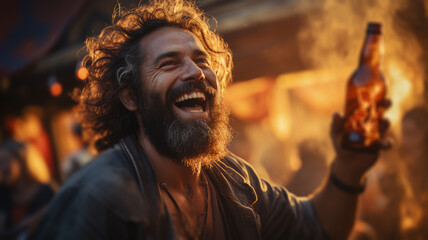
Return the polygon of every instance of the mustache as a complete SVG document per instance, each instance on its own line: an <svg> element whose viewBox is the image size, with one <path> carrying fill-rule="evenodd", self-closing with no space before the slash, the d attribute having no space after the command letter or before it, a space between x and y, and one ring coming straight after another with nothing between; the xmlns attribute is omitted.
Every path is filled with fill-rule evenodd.
<svg viewBox="0 0 428 240"><path fill-rule="evenodd" d="M217 90L204 81L200 81L198 82L188 82L184 83L177 87L173 89L171 89L167 92L166 97L167 102L173 102L179 97L183 94L191 92L195 90L198 90L205 94L206 97L208 101L210 101L215 98L217 94Z"/></svg>

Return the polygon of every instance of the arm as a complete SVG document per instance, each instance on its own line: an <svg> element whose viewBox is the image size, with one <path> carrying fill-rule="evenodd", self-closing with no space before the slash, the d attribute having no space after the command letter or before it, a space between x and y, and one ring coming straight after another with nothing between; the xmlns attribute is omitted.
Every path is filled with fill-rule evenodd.
<svg viewBox="0 0 428 240"><path fill-rule="evenodd" d="M329 179L321 190L311 199L316 213L327 235L332 239L346 239L352 229L355 219L358 200L358 194L346 192L340 189ZM379 154L379 150L384 149L388 149L391 145L389 142L385 141L380 144L377 152L364 152L347 150L340 148L340 143L344 120L339 115L335 115L333 121L331 129L331 135L336 151L336 157L333 162L330 169L331 173L335 175L338 180L348 186L358 187L363 185L365 180L365 175L368 169L377 161ZM383 136L389 125L386 121L381 121L381 133Z"/></svg>

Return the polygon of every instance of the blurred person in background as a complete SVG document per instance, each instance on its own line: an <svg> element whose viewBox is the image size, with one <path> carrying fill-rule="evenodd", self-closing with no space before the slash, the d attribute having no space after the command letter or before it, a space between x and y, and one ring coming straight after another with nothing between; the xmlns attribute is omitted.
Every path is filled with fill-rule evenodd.
<svg viewBox="0 0 428 240"><path fill-rule="evenodd" d="M392 153L384 154L379 162L368 175L367 187L366 191L362 194L358 215L358 221L365 223L366 226L371 226L376 233L379 239L401 239L400 222L400 203L405 193L402 182L402 178L399 173L397 165L398 160L398 152L393 149ZM362 229L354 229L356 235L360 235L357 232Z"/></svg>
<svg viewBox="0 0 428 240"><path fill-rule="evenodd" d="M62 164L62 171L63 181L67 180L69 177L89 162L94 156L90 151L88 142L84 140L82 130L81 124L75 123L77 124L73 124L72 131L73 135L80 145L80 149L72 153L66 157Z"/></svg>
<svg viewBox="0 0 428 240"><path fill-rule="evenodd" d="M317 188L321 186L323 181L328 173L327 155L321 143L314 139L307 139L299 144L298 149L298 154L302 163L300 168L293 177L289 184L286 185L287 189L299 196L305 196L313 193Z"/></svg>
<svg viewBox="0 0 428 240"><path fill-rule="evenodd" d="M48 134L43 125L43 120L44 112L42 108L37 106L28 106L21 110L18 114L10 115L6 117L6 128L8 132L7 136L16 140L20 142L24 142L28 145L32 145L32 150L36 150L42 158L45 165L49 172L50 177L54 177L54 172L53 157L50 138Z"/></svg>
<svg viewBox="0 0 428 240"><path fill-rule="evenodd" d="M0 146L0 239L25 239L32 234L39 221L46 206L54 195L54 191L45 181L47 180L45 176L48 171L40 158L31 159L27 148L25 144L10 139L3 142Z"/></svg>
<svg viewBox="0 0 428 240"><path fill-rule="evenodd" d="M424 190L428 190L428 174L426 174L428 169L428 109L425 107L415 107L404 114L402 121L402 132L401 155L406 164L409 173L408 175L416 192Z"/></svg>
<svg viewBox="0 0 428 240"><path fill-rule="evenodd" d="M359 214L359 219L372 226L380 239L428 239L428 147L428 110L424 107L415 107L404 114L401 123L401 134L402 138L399 146L392 151L385 154L370 174L368 184L368 188L362 197L361 208Z"/></svg>
<svg viewBox="0 0 428 240"><path fill-rule="evenodd" d="M401 126L402 132L402 141L400 151L404 167L405 184L407 193L402 200L400 208L401 212L401 226L403 233L405 239L428 239L428 109L425 107L416 107L406 112L403 117Z"/></svg>

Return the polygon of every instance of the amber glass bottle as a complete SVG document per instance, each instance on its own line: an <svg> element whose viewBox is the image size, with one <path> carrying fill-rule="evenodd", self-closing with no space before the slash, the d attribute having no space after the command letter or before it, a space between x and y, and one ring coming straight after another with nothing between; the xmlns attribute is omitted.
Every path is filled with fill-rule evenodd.
<svg viewBox="0 0 428 240"><path fill-rule="evenodd" d="M345 133L343 137L343 147L348 148L364 150L374 150L375 146L380 140L379 125L379 121L382 117L383 113L383 109L379 105L381 101L385 98L386 90L385 78L381 70L381 63L383 55L382 28L381 24L377 23L369 23L367 27L366 37L361 52L359 65L348 81L347 86L347 91L345 111Z"/></svg>

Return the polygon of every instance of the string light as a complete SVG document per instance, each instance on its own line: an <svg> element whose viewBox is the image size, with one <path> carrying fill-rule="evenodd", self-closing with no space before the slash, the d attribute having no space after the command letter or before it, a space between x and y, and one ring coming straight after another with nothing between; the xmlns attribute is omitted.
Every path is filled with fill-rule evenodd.
<svg viewBox="0 0 428 240"><path fill-rule="evenodd" d="M58 81L56 76L52 74L52 75L49 76L48 81L48 87L50 92L53 97L57 97L61 95L63 91L63 87L62 86Z"/></svg>
<svg viewBox="0 0 428 240"><path fill-rule="evenodd" d="M53 84L52 85L50 88L50 92L52 96L56 97L60 96L63 90L62 85L59 83L57 82Z"/></svg>
<svg viewBox="0 0 428 240"><path fill-rule="evenodd" d="M82 61L78 61L78 63L76 65L76 75L77 79L82 80L80 81L84 81L88 76L88 70L84 65L83 67L83 63Z"/></svg>

